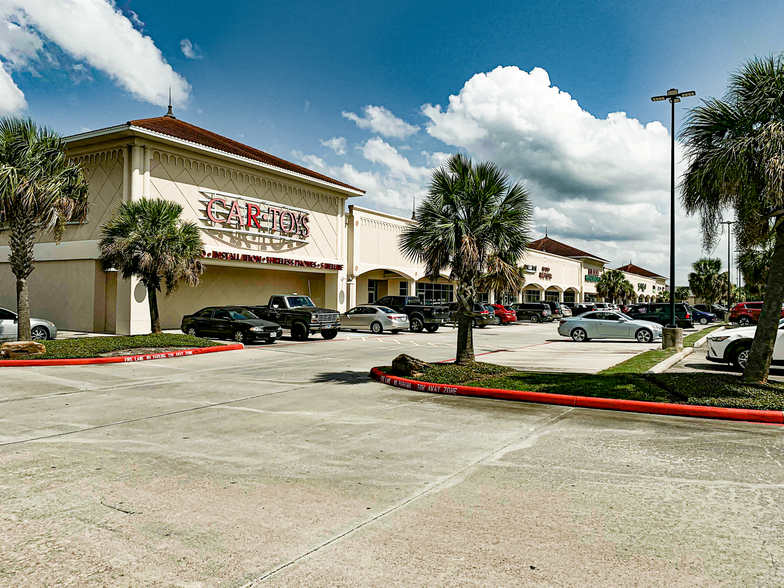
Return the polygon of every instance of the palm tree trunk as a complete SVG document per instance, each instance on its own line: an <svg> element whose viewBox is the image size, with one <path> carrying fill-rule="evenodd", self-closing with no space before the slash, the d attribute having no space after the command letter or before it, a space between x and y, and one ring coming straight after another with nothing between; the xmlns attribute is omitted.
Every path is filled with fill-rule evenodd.
<svg viewBox="0 0 784 588"><path fill-rule="evenodd" d="M152 333L161 333L160 320L157 299L157 288L153 285L148 285L147 287L149 308L150 312L151 324Z"/></svg>
<svg viewBox="0 0 784 588"><path fill-rule="evenodd" d="M18 330L17 341L29 341L31 337L29 295L27 278L33 270L35 234L36 228L30 214L24 214L25 210L10 217L9 262L12 272L17 279L17 296Z"/></svg>
<svg viewBox="0 0 784 588"><path fill-rule="evenodd" d="M457 291L457 300L458 304L457 317L458 332L455 364L465 364L474 362L475 358L474 354L472 332L474 296L473 289L458 286Z"/></svg>
<svg viewBox="0 0 784 588"><path fill-rule="evenodd" d="M767 380L781 314L782 302L784 302L784 223L780 223L777 228L773 255L765 291L763 306L750 353L748 362L743 375L743 381L750 383L765 384Z"/></svg>

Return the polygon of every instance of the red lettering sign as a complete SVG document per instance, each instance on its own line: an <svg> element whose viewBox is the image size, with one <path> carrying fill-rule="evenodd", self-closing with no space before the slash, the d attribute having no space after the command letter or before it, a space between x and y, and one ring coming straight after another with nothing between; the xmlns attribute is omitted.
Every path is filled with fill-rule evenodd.
<svg viewBox="0 0 784 588"><path fill-rule="evenodd" d="M224 209L227 205L225 200L221 198L213 198L208 202L206 209L207 215L210 221L221 224L226 221L215 216L215 212L213 207L215 203L220 203Z"/></svg>

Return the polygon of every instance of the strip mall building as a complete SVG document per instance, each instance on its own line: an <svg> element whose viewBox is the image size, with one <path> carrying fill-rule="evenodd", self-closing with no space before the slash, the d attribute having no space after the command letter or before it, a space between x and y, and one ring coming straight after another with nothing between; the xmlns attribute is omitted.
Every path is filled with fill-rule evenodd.
<svg viewBox="0 0 784 588"><path fill-rule="evenodd" d="M125 280L115 271L101 271L98 245L102 226L121 202L160 197L183 205L183 218L199 225L203 233L205 270L199 287L180 286L171 296L159 299L162 328L178 328L182 317L208 305L263 304L274 292L309 294L317 305L342 310L392 294L414 294L428 301L453 301L454 288L445 275L434 282L424 279L424 268L402 257L397 246L399 234L414 221L352 205L349 199L365 195L362 190L167 115L162 117L139 120L66 138L70 157L83 164L89 185L90 212L86 224L68 226L60 245L43 235L35 248L36 266L29 279L31 314L55 322L60 329L131 334L150 332L149 313L145 287L135 279ZM491 292L482 295L485 300L547 300L570 301L597 300L595 284L608 261L545 237L533 243L522 263L526 274L525 291L514 296ZM15 280L8 263L8 234L0 232L0 307L16 308ZM664 287L664 278L631 265L621 268L638 290L640 300L652 300Z"/></svg>

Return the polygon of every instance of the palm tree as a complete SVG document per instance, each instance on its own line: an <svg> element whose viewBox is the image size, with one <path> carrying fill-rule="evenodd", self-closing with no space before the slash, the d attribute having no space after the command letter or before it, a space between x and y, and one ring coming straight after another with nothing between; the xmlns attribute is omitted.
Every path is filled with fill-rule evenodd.
<svg viewBox="0 0 784 588"><path fill-rule="evenodd" d="M193 287L199 283L203 267L200 260L203 247L197 224L179 220L184 207L179 204L162 199L144 199L122 203L113 217L102 226L102 239L99 242L103 270L115 268L122 273L124 280L136 276L147 288L152 333L161 333L157 294L165 284L167 296L177 288L180 279Z"/></svg>
<svg viewBox="0 0 784 588"><path fill-rule="evenodd" d="M691 291L690 287L684 287L677 287L675 291L675 297L676 301L683 302L687 301L691 295Z"/></svg>
<svg viewBox="0 0 784 588"><path fill-rule="evenodd" d="M722 264L721 260L717 258L703 258L696 261L692 264L693 271L688 274L689 287L696 297L700 297L704 303L710 306L717 302L721 294L722 290L726 291L726 277L722 278L721 268Z"/></svg>
<svg viewBox="0 0 784 588"><path fill-rule="evenodd" d="M80 166L73 163L67 158L65 144L61 137L47 127L40 127L30 119L6 117L0 119L0 223L5 223L10 231L9 267L16 278L18 325L18 341L31 339L28 278L34 269L34 244L39 233L52 233L57 243L62 238L66 222L85 222L88 212L87 185Z"/></svg>
<svg viewBox="0 0 784 588"><path fill-rule="evenodd" d="M604 299L614 303L619 299L627 294L634 291L633 286L628 281L622 271L613 269L605 271L600 277L596 285L597 293Z"/></svg>
<svg viewBox="0 0 784 588"><path fill-rule="evenodd" d="M749 383L763 383L767 380L784 293L784 167L784 62L781 55L750 60L731 78L728 91L723 99L710 98L690 112L681 135L685 143L688 167L682 183L682 201L687 213L700 213L706 250L712 248L719 236L723 211L728 208L734 212L736 241L741 254L774 238L774 249L765 289L763 307L744 373L743 380Z"/></svg>
<svg viewBox="0 0 784 588"><path fill-rule="evenodd" d="M532 212L528 192L518 183L512 185L508 176L493 162L475 164L460 153L449 158L443 166L433 172L428 196L416 212L417 222L402 233L400 240L400 250L410 259L424 264L426 277L433 279L448 268L451 280L456 283L456 297L458 305L458 323L456 363L462 364L474 361L474 354L471 327L473 306L481 284L492 283L498 291L517 291L522 283L517 261L523 257L529 240L529 229Z"/></svg>
<svg viewBox="0 0 784 588"><path fill-rule="evenodd" d="M774 251L773 242L771 241L758 248L750 248L739 255L738 260L738 266L742 274L747 289L753 296L760 296L764 291Z"/></svg>
<svg viewBox="0 0 784 588"><path fill-rule="evenodd" d="M637 299L636 295L636 291L633 285L630 282L626 281L622 286L622 289L620 293L620 298L627 304L631 304L635 303Z"/></svg>
<svg viewBox="0 0 784 588"><path fill-rule="evenodd" d="M656 298L656 302L661 303L668 303L670 300L670 294L669 290L665 290L661 292L660 292Z"/></svg>

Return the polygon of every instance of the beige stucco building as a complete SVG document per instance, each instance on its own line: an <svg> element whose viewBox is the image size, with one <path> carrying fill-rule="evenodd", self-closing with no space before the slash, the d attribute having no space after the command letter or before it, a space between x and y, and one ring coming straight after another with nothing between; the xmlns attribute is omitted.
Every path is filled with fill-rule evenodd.
<svg viewBox="0 0 784 588"><path fill-rule="evenodd" d="M295 292L310 295L317 305L344 311L353 306L374 301L388 294L417 295L426 302L454 301L454 288L445 274L434 282L424 278L424 267L405 258L398 247L399 235L415 221L349 204L351 199L365 193L354 187L167 115L163 117L139 120L66 138L70 157L83 164L89 187L90 212L86 224L68 226L59 245L45 234L35 246L36 265L29 279L32 315L54 321L60 329L131 334L150 332L147 292L137 279L124 280L117 272L100 269L98 244L103 223L111 217L121 202L160 197L183 205L183 219L194 222L202 230L204 271L199 287L182 286L168 297L158 297L162 328L179 328L182 316L211 305L266 303L271 294ZM532 243L521 264L527 277L524 291L514 295L490 292L481 294L482 301L549 300L576 302L596 299L595 283L608 261L546 237ZM16 308L15 280L8 265L8 234L0 231L0 307ZM639 292L641 301L663 289L664 279L635 265L622 268L633 284L645 284Z"/></svg>

